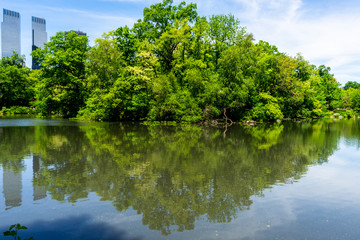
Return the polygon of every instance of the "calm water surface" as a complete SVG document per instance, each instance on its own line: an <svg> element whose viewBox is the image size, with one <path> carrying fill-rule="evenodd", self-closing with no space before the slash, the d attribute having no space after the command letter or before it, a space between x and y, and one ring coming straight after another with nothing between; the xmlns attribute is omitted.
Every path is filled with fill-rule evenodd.
<svg viewBox="0 0 360 240"><path fill-rule="evenodd" d="M12 119L0 119L0 232L5 231L10 225L18 222L30 228L21 234L22 237L34 236L36 240L51 239L360 239L360 191L358 186L360 181L360 121L355 120L299 122L256 126L257 127L233 126L228 129L196 126L146 126L138 124L104 123L79 123L60 120Z"/></svg>

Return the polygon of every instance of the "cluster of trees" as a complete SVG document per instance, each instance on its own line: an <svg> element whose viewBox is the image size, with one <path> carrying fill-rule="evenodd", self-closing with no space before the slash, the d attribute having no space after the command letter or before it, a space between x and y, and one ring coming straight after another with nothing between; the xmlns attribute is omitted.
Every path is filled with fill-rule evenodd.
<svg viewBox="0 0 360 240"><path fill-rule="evenodd" d="M104 35L95 41L95 46L89 48L87 36L80 36L73 32L68 33L58 32L44 48L33 51L32 56L38 60L42 70L33 71L20 67L21 57L16 56L10 59L3 59L1 65L0 105L5 107L18 105L35 107L38 113L44 115L57 114L67 117L77 117L86 119L111 121L128 120L156 120L189 121L194 122L214 119L227 118L238 121L245 120L267 121L285 118L309 118L324 116L337 107L360 108L360 90L355 90L352 85L348 90L342 90L328 67L311 65L300 55L293 57L281 52L275 47L264 41L255 42L253 35L247 32L233 15L214 15L210 17L202 17L197 14L196 5L183 2L174 6L172 0L164 0L144 9L144 16L135 23L132 28L125 26Z"/></svg>
<svg viewBox="0 0 360 240"><path fill-rule="evenodd" d="M29 68L23 67L24 57L17 54L15 54L10 57L3 57L0 62L0 108L6 107L19 106L30 106L32 100L34 96L34 92L35 80L33 77L33 73Z"/></svg>

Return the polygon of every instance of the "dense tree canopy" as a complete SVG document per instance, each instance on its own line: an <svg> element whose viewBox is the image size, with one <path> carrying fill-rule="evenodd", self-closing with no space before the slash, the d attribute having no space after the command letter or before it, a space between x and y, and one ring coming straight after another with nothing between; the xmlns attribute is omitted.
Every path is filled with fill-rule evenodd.
<svg viewBox="0 0 360 240"><path fill-rule="evenodd" d="M74 32L57 33L43 49L38 49L31 54L40 62L41 70L32 72L21 67L19 55L9 59L3 59L0 68L1 81L0 105L6 107L16 105L35 106L37 112L43 115L58 114L63 116L106 121L133 120L155 120L188 121L193 122L224 119L234 121L254 120L259 121L268 121L284 118L315 118L329 115L336 108L360 108L360 89L356 82L349 82L342 90L328 67L312 65L300 55L288 56L266 41L255 41L254 36L245 29L233 15L213 15L209 17L202 17L197 14L196 4L182 2L178 5L174 5L172 0L164 0L144 9L143 18L138 20L132 27L123 26L104 35L95 41L95 46L89 48L87 37L78 35Z"/></svg>
<svg viewBox="0 0 360 240"><path fill-rule="evenodd" d="M31 102L34 95L33 87L34 83L30 76L30 71L28 68L24 68L23 65L25 58L16 53L15 53L10 57L3 57L0 62L0 107L23 106L30 106Z"/></svg>
<svg viewBox="0 0 360 240"><path fill-rule="evenodd" d="M39 112L46 115L52 113L57 113L67 117L72 117L76 116L80 108L84 105L85 93L85 71L86 53L88 49L88 40L86 36L79 35L73 31L68 33L60 32L52 37L50 42L45 45L44 49L37 48L31 55L37 59L41 68L41 73L36 88L37 107Z"/></svg>

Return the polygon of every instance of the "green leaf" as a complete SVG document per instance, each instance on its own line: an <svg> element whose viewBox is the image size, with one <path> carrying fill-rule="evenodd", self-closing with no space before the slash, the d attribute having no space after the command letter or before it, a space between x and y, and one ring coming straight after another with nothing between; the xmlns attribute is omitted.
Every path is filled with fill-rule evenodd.
<svg viewBox="0 0 360 240"><path fill-rule="evenodd" d="M6 236L15 236L16 232L15 234L15 231L7 231L3 233L5 237Z"/></svg>

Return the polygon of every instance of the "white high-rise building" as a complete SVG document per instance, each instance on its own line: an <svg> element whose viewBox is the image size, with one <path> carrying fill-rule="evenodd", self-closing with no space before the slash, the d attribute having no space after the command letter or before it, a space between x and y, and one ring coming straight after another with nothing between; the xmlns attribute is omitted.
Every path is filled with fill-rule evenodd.
<svg viewBox="0 0 360 240"><path fill-rule="evenodd" d="M16 53L21 54L20 31L20 14L17 12L5 9L3 9L3 21L1 24L1 39L2 53L2 57L9 57L13 54L14 50Z"/></svg>
<svg viewBox="0 0 360 240"><path fill-rule="evenodd" d="M43 48L45 43L47 42L46 21L46 20L42 18L32 17L32 51L40 47L41 48ZM33 58L32 61L32 69L38 69L39 67L36 62L36 59Z"/></svg>

